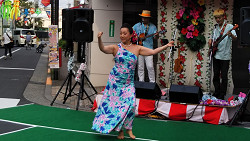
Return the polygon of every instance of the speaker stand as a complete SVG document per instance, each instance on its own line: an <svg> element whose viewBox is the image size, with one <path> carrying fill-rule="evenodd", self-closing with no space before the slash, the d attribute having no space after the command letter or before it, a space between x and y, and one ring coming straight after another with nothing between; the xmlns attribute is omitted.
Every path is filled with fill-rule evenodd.
<svg viewBox="0 0 250 141"><path fill-rule="evenodd" d="M76 110L78 110L80 101L80 99L84 99L81 97L83 97L83 91L87 97L92 104L94 103L91 99L89 95L87 93L84 87L84 78L86 78L86 79L92 88L94 89L96 95L97 93L97 91L96 90L90 81L87 77L84 72L86 71L82 70L81 81L81 83L76 82L76 83L80 84L80 87L78 95L78 99L77 103ZM82 63L85 63L85 52L86 42L78 42L78 50L79 48L82 49L82 53L80 57L78 55L78 59L80 59ZM80 53L77 54L80 55ZM92 96L95 94L91 95ZM83 98L85 99L87 98Z"/></svg>
<svg viewBox="0 0 250 141"><path fill-rule="evenodd" d="M93 102L90 97L98 93L88 78L84 73L84 69L82 72L81 76L81 80L80 82L76 81L72 88L72 78L75 78L75 76L72 70L74 65L73 64L74 57L72 52L70 52L72 58L70 58L68 63L69 71L69 72L65 80L58 91L50 105L52 106L54 102L60 93L63 93L64 95L64 99L63 104L65 104L68 98L72 96L73 91L78 83L79 87L80 85L79 93L73 95L78 95L77 103L76 108L77 111L79 108L80 99L83 100L87 98L88 98L91 103L93 104ZM84 79L86 79L91 88L95 91L95 93L91 95L88 95L84 88ZM61 91L64 86L67 81L66 89L64 93L62 92ZM83 98L83 91L87 97L85 98ZM85 47L82 49L85 50ZM85 53L85 51L82 52Z"/></svg>
<svg viewBox="0 0 250 141"><path fill-rule="evenodd" d="M246 109L247 104L249 100L249 98L250 90L249 90L245 98L237 111L234 115L232 119L229 124L230 128L233 124L237 124L238 122L237 121L244 112Z"/></svg>
<svg viewBox="0 0 250 141"><path fill-rule="evenodd" d="M84 100L88 98L89 100L92 104L94 103L91 99L90 97L98 93L97 92L96 90L88 78L84 73L84 71L82 71L81 80L81 82L76 81L71 90L70 89L70 93L64 98L63 104L65 104L65 102L66 102L68 98L72 96L71 93L75 88L77 85L77 83L80 87L79 92L78 94L74 94L78 96L77 104L76 109L77 111L79 107L80 100ZM88 94L84 88L84 78L85 78L90 86L95 92L94 94L90 95L88 95ZM83 98L83 93L85 93L86 97L87 98Z"/></svg>
<svg viewBox="0 0 250 141"><path fill-rule="evenodd" d="M67 46L69 54L71 55L69 55L68 66L68 74L65 80L58 91L51 103L50 105L53 106L53 104L59 94L62 93L64 94L64 99L68 96L66 95L71 95L72 89L72 79L74 76L74 74L72 70L74 65L73 64L74 57L73 54L73 48L69 46ZM64 93L62 92L61 91L64 86L67 81L66 89Z"/></svg>
<svg viewBox="0 0 250 141"><path fill-rule="evenodd" d="M72 89L72 76L74 75L72 71L71 69L67 76L64 82L63 83L55 96L50 105L53 106L53 104L59 94L62 93L64 94L64 101L66 99L67 95L71 95ZM67 81L66 89L64 93L62 92L61 91L64 86Z"/></svg>

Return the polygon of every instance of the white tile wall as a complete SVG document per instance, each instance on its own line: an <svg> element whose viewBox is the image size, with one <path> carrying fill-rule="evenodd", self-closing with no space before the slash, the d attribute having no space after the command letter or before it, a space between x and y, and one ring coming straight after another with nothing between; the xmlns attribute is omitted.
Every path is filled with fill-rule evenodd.
<svg viewBox="0 0 250 141"><path fill-rule="evenodd" d="M94 11L94 16L93 31L94 33L93 42L91 42L90 53L90 61L89 65L90 69L90 74L89 78L92 83L95 87L101 86L105 86L107 82L108 78L108 76L114 64L113 55L111 54L105 54L99 50L98 44L97 35L100 31L104 32L102 39L104 45L116 44L120 42L120 38L119 35L123 17L123 0L92 0L91 2L91 6ZM110 20L114 20L115 22L114 37L109 37L109 26Z"/></svg>

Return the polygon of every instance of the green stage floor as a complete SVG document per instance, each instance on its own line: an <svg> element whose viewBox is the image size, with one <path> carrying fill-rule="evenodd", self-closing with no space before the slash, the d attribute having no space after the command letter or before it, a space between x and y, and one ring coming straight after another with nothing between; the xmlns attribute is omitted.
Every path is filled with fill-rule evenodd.
<svg viewBox="0 0 250 141"><path fill-rule="evenodd" d="M71 110L32 104L12 108L0 109L0 121L14 123L20 125L24 125L29 127L18 130L14 130L11 132L0 134L0 141L75 141L79 140L88 141L116 140L117 131L107 135L100 134L91 130L92 122L96 113ZM201 123L178 121L173 121L165 120L165 121L140 118L135 118L134 123L133 131L136 136L136 140L148 140L171 141L193 141L197 140L208 141L240 141L249 140L250 136L250 129L238 127L230 127L222 125L214 125ZM130 140L128 137L123 140ZM4 125L2 128L7 128Z"/></svg>

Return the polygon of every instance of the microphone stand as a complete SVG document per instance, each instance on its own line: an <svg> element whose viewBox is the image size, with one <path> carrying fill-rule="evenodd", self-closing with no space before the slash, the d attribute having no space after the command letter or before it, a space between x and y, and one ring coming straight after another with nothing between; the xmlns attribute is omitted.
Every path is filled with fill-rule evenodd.
<svg viewBox="0 0 250 141"><path fill-rule="evenodd" d="M170 80L170 87L172 85L173 81L173 66L174 62L172 61L174 61L173 56L174 58L174 51L176 51L175 47L174 46L170 47L170 50L169 55L167 61L168 63L170 56L171 58L170 66L172 67L170 67L169 78L168 80ZM175 41L176 33L177 33L177 29L176 29L171 40L174 41Z"/></svg>
<svg viewBox="0 0 250 141"><path fill-rule="evenodd" d="M208 74L209 81L208 85L209 83L209 85L207 89L209 93L207 94L211 96L212 96L211 89L211 85L212 79L211 81L212 77L211 78L212 74L212 68L213 58L212 53L213 49L214 48L210 48L208 54L209 52L209 76ZM214 37L215 39L214 33L213 31L213 36L212 41L213 39L211 46L213 47L214 43L213 41L215 40ZM216 23L214 26L214 30L216 27Z"/></svg>

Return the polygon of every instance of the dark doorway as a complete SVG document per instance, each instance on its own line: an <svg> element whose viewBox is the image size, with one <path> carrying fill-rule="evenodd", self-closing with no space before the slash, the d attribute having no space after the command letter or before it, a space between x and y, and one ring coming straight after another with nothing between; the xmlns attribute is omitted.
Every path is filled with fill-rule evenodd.
<svg viewBox="0 0 250 141"><path fill-rule="evenodd" d="M239 92L242 92L247 93L249 88L250 88L250 84L249 82L250 78L249 73L248 66L250 58L250 46L240 46L240 32L239 30L235 31L237 32L238 40L234 42L233 41L232 58L232 71L233 75L234 91L233 93L235 94L239 94ZM240 27L240 8L243 7L249 7L250 5L250 1L234 1L234 5L233 18L234 23L232 24L239 24L239 29Z"/></svg>
<svg viewBox="0 0 250 141"><path fill-rule="evenodd" d="M133 25L139 22L141 22L141 17L138 15L141 14L142 10L150 10L151 12L151 20L150 20L153 24L157 26L157 1L153 0L124 0L123 9L123 23L130 23L128 24Z"/></svg>
<svg viewBox="0 0 250 141"><path fill-rule="evenodd" d="M128 23L132 26L137 23L140 22L141 22L141 17L138 15L142 13L142 10L150 10L151 12L151 17L150 22L154 24L157 27L157 6L157 1L153 0L124 0L123 3L123 23ZM158 58L158 56L156 55L154 55L154 59L155 75L156 73L156 66ZM145 67L145 81L149 81L148 78L146 66ZM158 47L157 42L155 39L154 44L154 48ZM137 74L137 70L136 68L135 79L138 80Z"/></svg>

